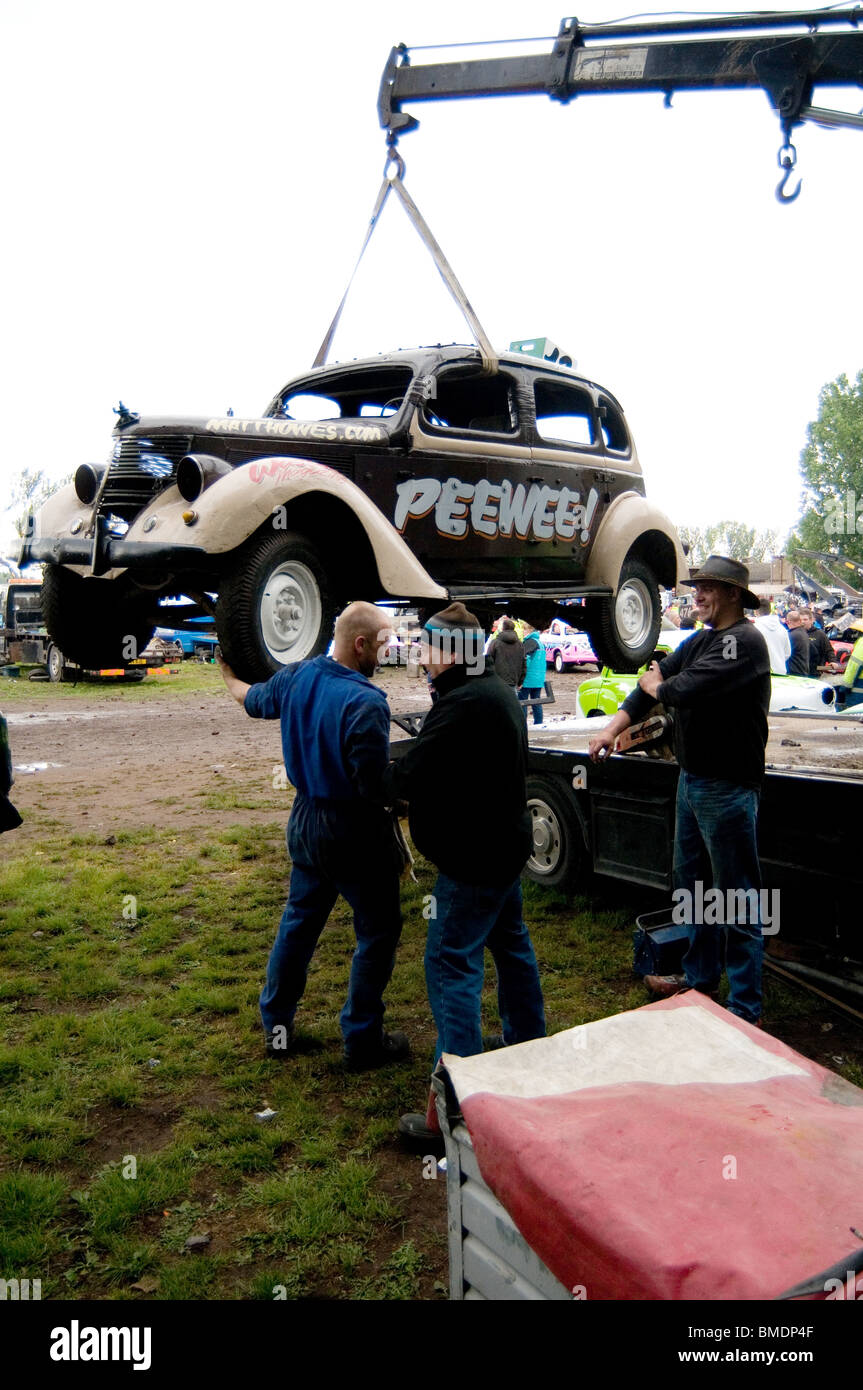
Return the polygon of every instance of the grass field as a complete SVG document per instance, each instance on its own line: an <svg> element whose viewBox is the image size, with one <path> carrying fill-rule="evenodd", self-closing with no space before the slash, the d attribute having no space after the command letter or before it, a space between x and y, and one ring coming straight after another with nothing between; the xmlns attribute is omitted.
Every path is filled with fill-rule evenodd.
<svg viewBox="0 0 863 1390"><path fill-rule="evenodd" d="M261 1298L430 1299L446 1297L445 1183L431 1180L421 1155L402 1151L394 1137L398 1115L424 1106L434 1041L422 970L425 925L422 897L431 891L434 873L420 860L417 883L403 889L404 933L388 998L388 1024L408 1032L415 1050L411 1063L358 1076L344 1070L338 1024L354 940L348 910L340 903L319 944L298 1021L304 1050L283 1064L265 1059L256 1006L265 964L286 893L285 795L241 773L227 787L211 780L193 793L178 788L163 797L164 824L73 834L48 785L29 811L25 834L3 836L0 870L0 1136L0 1277L42 1279L42 1298L155 1299ZM526 911L540 963L550 1032L643 1004L646 996L631 972L631 931L639 896L622 890L573 901L527 884ZM772 1032L799 1047L822 1028L818 1005L769 981L765 1003ZM187 663L182 675L127 688L110 699L167 699L179 689L212 688L213 669ZM835 1069L860 1084L859 1053L844 1045ZM492 981L484 1000L486 1030L497 1031ZM213 813L192 826L183 819L190 804ZM200 1253L189 1253L185 1241L195 1235L210 1237ZM12 709L17 697L5 682L2 703ZM55 691L64 701L81 698L71 686ZM277 1112L269 1122L255 1118L268 1107Z"/></svg>
<svg viewBox="0 0 863 1390"><path fill-rule="evenodd" d="M45 816L35 850L7 856L0 870L3 976L0 986L3 1168L0 1178L0 1277L41 1277L43 1297L134 1297L179 1298L272 1296L279 1284L290 1297L410 1298L443 1294L445 1273L444 1192L426 1192L421 1157L400 1152L392 1137L399 1113L423 1106L433 1041L424 988L422 899L434 880L426 865L404 894L405 930L389 998L391 1023L407 1030L415 1046L413 1063L357 1077L343 1070L338 1024L353 941L349 915L341 903L317 951L300 1017L309 1051L279 1065L263 1058L256 1006L262 972L285 893L284 822L222 830L203 843L190 831L120 833L112 845L91 834L67 837ZM570 906L530 887L528 893L552 1029L643 1002L628 973L629 935L620 914L574 915ZM212 1236L202 1255L187 1255L184 1242L193 1233ZM495 1027L494 997L489 985L487 1026ZM268 1106L278 1113L267 1123L254 1117Z"/></svg>

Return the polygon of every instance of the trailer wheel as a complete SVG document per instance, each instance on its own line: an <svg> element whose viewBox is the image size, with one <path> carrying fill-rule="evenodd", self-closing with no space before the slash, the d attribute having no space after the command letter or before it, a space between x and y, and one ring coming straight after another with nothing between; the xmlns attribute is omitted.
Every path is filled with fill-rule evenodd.
<svg viewBox="0 0 863 1390"><path fill-rule="evenodd" d="M588 606L589 633L592 647L600 665L608 666L612 671L624 673L637 671L650 657L654 650L660 629L662 612L657 580L651 569L639 560L627 560L622 567L617 593L611 598L590 600Z"/></svg>
<svg viewBox="0 0 863 1390"><path fill-rule="evenodd" d="M45 663L49 679L53 683L63 682L65 670L65 658L60 649L54 643L49 643Z"/></svg>
<svg viewBox="0 0 863 1390"><path fill-rule="evenodd" d="M287 532L259 535L239 552L234 566L221 584L216 611L216 627L223 658L241 679L254 682L266 680L285 665L325 652L331 640L338 603L329 586L324 565L315 547L302 535Z"/></svg>
<svg viewBox="0 0 863 1390"><path fill-rule="evenodd" d="M574 797L564 784L539 776L529 776L527 780L527 802L533 837L533 848L524 871L531 880L549 887L568 889L573 887L586 868L586 851L579 813Z"/></svg>

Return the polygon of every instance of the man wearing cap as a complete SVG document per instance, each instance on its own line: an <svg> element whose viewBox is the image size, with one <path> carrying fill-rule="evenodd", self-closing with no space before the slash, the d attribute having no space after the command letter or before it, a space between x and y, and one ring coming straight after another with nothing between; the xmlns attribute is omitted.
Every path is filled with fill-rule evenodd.
<svg viewBox="0 0 863 1390"><path fill-rule="evenodd" d="M504 1044L510 1045L546 1035L543 1002L535 955L522 914L520 874L531 850L532 839L525 787L527 756L526 724L517 696L484 662L484 634L476 617L457 602L431 617L422 632L422 657L438 697L405 755L390 765L383 784L387 799L409 802L411 836L417 848L439 871L429 905L425 968L429 1001L438 1032L435 1063L443 1051L469 1057L483 1051L480 1005L484 973L484 951L487 946L495 962ZM432 1101L426 1114L402 1115L400 1133L425 1142L440 1132Z"/></svg>
<svg viewBox="0 0 863 1390"><path fill-rule="evenodd" d="M770 662L764 637L744 616L744 607L758 608L759 600L748 588L748 569L738 561L711 555L689 582L694 589L696 614L707 626L641 676L638 689L629 696L606 728L590 742L590 756L595 762L609 754L620 731L645 717L656 700L674 712L675 752L680 768L676 807L673 876L677 902L703 901L694 886L709 876L723 898L729 1011L751 1023L760 1023L763 944L760 916L753 903L761 887L756 835L756 820L764 763L770 693ZM689 939L681 976L646 976L645 983L654 994L665 997L689 987L715 995L721 975L720 924L693 921L689 912L686 921ZM757 890L741 901L740 891Z"/></svg>

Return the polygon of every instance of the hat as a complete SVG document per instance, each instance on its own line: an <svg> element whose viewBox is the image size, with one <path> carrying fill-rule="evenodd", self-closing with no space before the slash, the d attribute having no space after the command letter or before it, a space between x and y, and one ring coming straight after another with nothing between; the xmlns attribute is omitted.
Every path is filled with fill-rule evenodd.
<svg viewBox="0 0 863 1390"><path fill-rule="evenodd" d="M706 581L739 587L742 592L743 608L758 608L761 599L749 589L749 570L743 563L726 557L710 555L696 573L690 575L690 579L680 582L690 586L702 581Z"/></svg>
<svg viewBox="0 0 863 1390"><path fill-rule="evenodd" d="M467 610L462 602L454 602L444 609L430 617L424 625L424 630L431 632L437 630L482 630L482 626L476 616Z"/></svg>

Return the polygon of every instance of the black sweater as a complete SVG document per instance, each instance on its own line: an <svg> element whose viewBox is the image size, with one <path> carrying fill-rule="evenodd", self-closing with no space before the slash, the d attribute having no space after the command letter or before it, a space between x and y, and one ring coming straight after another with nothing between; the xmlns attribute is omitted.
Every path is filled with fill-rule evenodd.
<svg viewBox="0 0 863 1390"><path fill-rule="evenodd" d="M791 654L786 664L787 674L807 676L810 674L810 659L811 645L809 635L803 627L788 629L791 643Z"/></svg>
<svg viewBox="0 0 863 1390"><path fill-rule="evenodd" d="M527 734L523 710L514 692L491 669L472 675L462 664L449 668L433 682L439 697L429 712L419 734L403 757L388 766L383 785L387 800L408 800L411 837L418 850L449 878L472 885L505 886L517 879L530 853L532 838L525 789Z"/></svg>
<svg viewBox="0 0 863 1390"><path fill-rule="evenodd" d="M768 649L762 634L745 619L723 630L704 629L688 639L659 663L663 680L653 698L638 688L622 704L633 723L644 719L656 701L675 711L675 753L680 767L695 776L727 780L744 787L759 788L763 777L771 683Z"/></svg>

